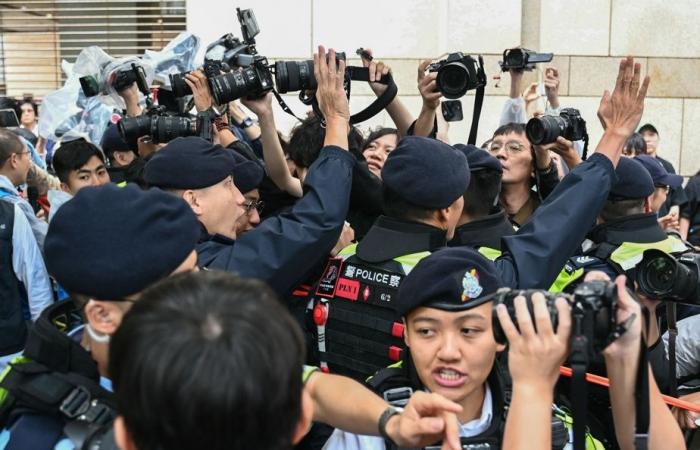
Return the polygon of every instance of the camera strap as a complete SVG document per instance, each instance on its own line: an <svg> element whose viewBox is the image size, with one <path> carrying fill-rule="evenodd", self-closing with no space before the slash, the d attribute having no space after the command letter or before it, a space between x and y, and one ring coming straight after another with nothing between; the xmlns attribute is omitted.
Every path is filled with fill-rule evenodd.
<svg viewBox="0 0 700 450"><path fill-rule="evenodd" d="M635 448L638 450L647 450L648 446L648 437L650 417L649 380L649 368L646 341L642 338L640 341L640 353L636 383L635 384L635 408L636 412L635 417Z"/></svg>
<svg viewBox="0 0 700 450"><path fill-rule="evenodd" d="M668 372L669 394L673 397L677 397L676 352L676 341L678 333L677 325L676 302L666 302L666 310L669 336L668 345L669 373Z"/></svg>
<svg viewBox="0 0 700 450"><path fill-rule="evenodd" d="M589 343L584 331L583 327L586 317L591 315L590 311L573 310L572 317L574 326L572 335L571 352L569 359L572 372L571 388L574 450L585 450L586 428L587 421L586 417L588 406L588 396L586 380L586 372L589 362L588 353Z"/></svg>
<svg viewBox="0 0 700 450"><path fill-rule="evenodd" d="M475 96L474 104L474 108L470 132L468 139L468 144L472 145L476 145L476 141L481 111L483 104L484 97L485 93L485 84L476 89Z"/></svg>

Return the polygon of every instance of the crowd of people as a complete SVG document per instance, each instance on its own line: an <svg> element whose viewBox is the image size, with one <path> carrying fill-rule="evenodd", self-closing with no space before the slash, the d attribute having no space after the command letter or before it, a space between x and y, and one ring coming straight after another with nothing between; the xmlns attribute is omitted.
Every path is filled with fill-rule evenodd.
<svg viewBox="0 0 700 450"><path fill-rule="evenodd" d="M644 121L644 102L650 81L631 57L623 59L597 112L605 133L588 155L583 141L560 137L539 146L531 141L526 123L533 117L559 116L566 103L558 97L559 73L554 66L543 70L546 109L537 110L537 85L524 87L522 69L509 69L510 93L493 136L479 146L448 141L440 108L443 96L427 60L417 67L422 109L415 118L397 95L385 108L396 127L364 131L352 122L344 84L345 62L320 45L313 61L316 107L287 136L276 126L271 92L217 106L205 73L198 69L183 77L192 94L194 114L215 111L210 140L190 135L155 144L147 135L131 141L111 123L99 143L83 139L48 141L38 134L36 102L3 98L1 107L16 110L20 127L0 129L0 392L0 449L399 449L682 449L691 441L700 419L700 341L697 329L700 282L700 172L686 183L658 153L663 131ZM126 107L121 120L149 114L135 84L119 93ZM392 68L363 54L371 89L380 98L389 87L378 80ZM607 387L577 382L585 371L606 379Z"/></svg>

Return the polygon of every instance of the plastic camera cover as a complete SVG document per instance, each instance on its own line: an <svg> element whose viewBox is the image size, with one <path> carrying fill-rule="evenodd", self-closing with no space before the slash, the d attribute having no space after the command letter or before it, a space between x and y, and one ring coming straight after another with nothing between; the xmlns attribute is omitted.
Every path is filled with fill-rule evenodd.
<svg viewBox="0 0 700 450"><path fill-rule="evenodd" d="M142 60L150 64L154 71L154 80L162 84L163 86L170 87L170 82L169 75L193 70L201 65L201 61L198 61L198 55L200 47L200 39L191 33L183 32L176 37L160 51L154 51L146 50Z"/></svg>

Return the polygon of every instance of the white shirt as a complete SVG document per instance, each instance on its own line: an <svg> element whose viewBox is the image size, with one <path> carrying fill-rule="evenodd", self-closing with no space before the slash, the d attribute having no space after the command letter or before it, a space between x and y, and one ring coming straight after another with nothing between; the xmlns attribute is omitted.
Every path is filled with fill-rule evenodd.
<svg viewBox="0 0 700 450"><path fill-rule="evenodd" d="M336 429L324 446L322 450L386 450L384 438L376 436L359 435ZM485 385L485 392L481 415L479 418L460 425L460 437L471 437L476 436L486 431L490 425L493 417L493 403L491 391L487 383Z"/></svg>

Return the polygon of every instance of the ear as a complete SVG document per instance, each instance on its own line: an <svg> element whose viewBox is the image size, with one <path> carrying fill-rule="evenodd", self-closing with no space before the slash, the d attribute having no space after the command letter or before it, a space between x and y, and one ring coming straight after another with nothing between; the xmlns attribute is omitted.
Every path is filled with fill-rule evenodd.
<svg viewBox="0 0 700 450"><path fill-rule="evenodd" d="M502 352L506 350L508 345L504 344L497 343L496 346L496 352Z"/></svg>
<svg viewBox="0 0 700 450"><path fill-rule="evenodd" d="M449 221L452 205L448 207L443 209L441 209L436 211L434 217L436 221L440 224L440 228L447 230L449 226Z"/></svg>
<svg viewBox="0 0 700 450"><path fill-rule="evenodd" d="M125 424L122 416L118 416L114 421L113 427L114 429L114 436L116 443L117 447L121 450L137 450L137 449Z"/></svg>
<svg viewBox="0 0 700 450"><path fill-rule="evenodd" d="M202 215L201 199L198 197L198 193L194 190L187 190L183 192L182 197L190 206L195 214L195 215L200 216Z"/></svg>
<svg viewBox="0 0 700 450"><path fill-rule="evenodd" d="M115 302L100 301L91 299L84 308L85 316L90 326L99 333L112 336L116 331L120 324L124 313Z"/></svg>
<svg viewBox="0 0 700 450"><path fill-rule="evenodd" d="M410 347L410 344L407 330L408 328L408 326L405 317L401 319L404 326L403 338L406 345L406 347Z"/></svg>
<svg viewBox="0 0 700 450"><path fill-rule="evenodd" d="M72 195L72 191L68 185L69 184L63 183L65 182L60 182L60 188L62 191Z"/></svg>
<svg viewBox="0 0 700 450"><path fill-rule="evenodd" d="M652 211L651 206L652 199L655 195L655 193L645 198L644 205L644 209L645 213L649 213Z"/></svg>
<svg viewBox="0 0 700 450"><path fill-rule="evenodd" d="M306 389L302 389L301 408L299 419L292 437L292 444L295 445L302 440L304 436L308 433L312 425L313 413L313 402L309 394Z"/></svg>

